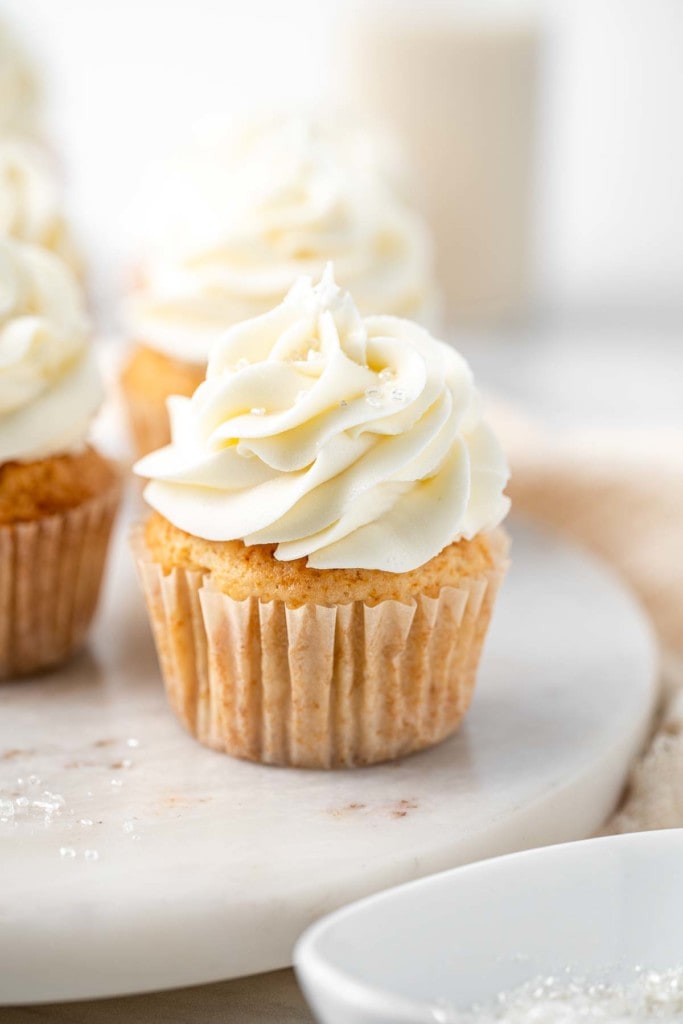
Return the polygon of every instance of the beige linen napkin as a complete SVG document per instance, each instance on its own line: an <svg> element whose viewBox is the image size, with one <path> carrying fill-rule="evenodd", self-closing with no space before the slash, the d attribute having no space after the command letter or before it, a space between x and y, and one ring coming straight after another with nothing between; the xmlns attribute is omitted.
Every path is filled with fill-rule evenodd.
<svg viewBox="0 0 683 1024"><path fill-rule="evenodd" d="M662 700L650 744L633 768L620 807L602 831L610 833L683 826L683 431L554 433L521 418L499 405L493 415L499 435L507 438L513 477L509 490L516 510L553 527L608 562L631 587L650 616L660 643L662 667Z"/></svg>

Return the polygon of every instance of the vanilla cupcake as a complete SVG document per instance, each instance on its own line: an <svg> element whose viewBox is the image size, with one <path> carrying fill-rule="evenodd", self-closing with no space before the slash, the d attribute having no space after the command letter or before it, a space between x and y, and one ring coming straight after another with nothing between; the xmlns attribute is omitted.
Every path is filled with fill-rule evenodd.
<svg viewBox="0 0 683 1024"><path fill-rule="evenodd" d="M316 288L303 277L275 310L230 329L212 349L206 380L191 397L171 399L172 444L137 463L136 472L149 479L144 496L155 512L133 540L169 699L180 720L202 743L237 756L267 763L322 768L368 764L395 758L438 743L456 729L469 704L482 645L506 559L506 536L497 528L508 510L506 465L500 447L482 419L479 399L464 359L413 322L389 316L361 317L349 294L336 287L329 270Z"/></svg>
<svg viewBox="0 0 683 1024"><path fill-rule="evenodd" d="M204 377L209 351L227 327L266 312L279 303L300 274L319 277L327 261L333 259L339 283L352 291L362 313L384 312L427 322L434 317L435 299L429 240L423 223L393 195L382 176L353 158L344 161L342 149L298 119L245 138L221 167L209 166L192 193L195 202L178 204L188 211L139 271L139 285L128 306L129 322L136 346L122 378L136 444L142 453L168 442L170 436L165 401L169 394L191 395Z"/></svg>
<svg viewBox="0 0 683 1024"><path fill-rule="evenodd" d="M82 272L82 265L75 245L61 208L61 201L54 177L45 155L34 143L16 138L0 138L0 237L7 237L41 246L62 258L80 276Z"/></svg>
<svg viewBox="0 0 683 1024"><path fill-rule="evenodd" d="M102 400L102 387L88 337L89 330L80 289L68 267L51 252L7 239L0 243L0 678L14 677L60 663L82 643L97 603L110 531L118 501L119 481L115 468L86 443L89 425Z"/></svg>

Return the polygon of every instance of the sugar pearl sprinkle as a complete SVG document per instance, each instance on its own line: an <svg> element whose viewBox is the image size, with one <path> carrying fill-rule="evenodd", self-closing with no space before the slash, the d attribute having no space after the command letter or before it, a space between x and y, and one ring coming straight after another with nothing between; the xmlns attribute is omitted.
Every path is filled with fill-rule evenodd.
<svg viewBox="0 0 683 1024"><path fill-rule="evenodd" d="M368 386L365 391L365 401L372 407L379 407L383 405L384 399L384 395L381 388L374 386Z"/></svg>
<svg viewBox="0 0 683 1024"><path fill-rule="evenodd" d="M473 1007L467 1012L459 1012L445 1004L434 1006L434 1019L445 1024L573 1024L578 1021L584 1024L651 1024L662 1021L681 1021L683 1017L683 966L661 971L636 967L628 981L623 982L593 981L575 976L569 968L562 975L536 978L513 990L500 993L494 1003Z"/></svg>
<svg viewBox="0 0 683 1024"><path fill-rule="evenodd" d="M387 367L378 372L378 384L369 386L364 393L365 400L372 408L380 408L389 402L401 404L406 402L408 395L404 388L394 385L395 375L393 370Z"/></svg>

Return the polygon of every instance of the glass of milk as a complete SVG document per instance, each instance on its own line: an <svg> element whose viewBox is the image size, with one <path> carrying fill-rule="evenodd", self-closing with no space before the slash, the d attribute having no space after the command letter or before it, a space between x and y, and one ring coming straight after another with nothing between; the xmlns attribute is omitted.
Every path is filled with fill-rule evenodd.
<svg viewBox="0 0 683 1024"><path fill-rule="evenodd" d="M433 0L412 3L376 1L354 6L345 21L339 62L346 101L397 132L417 173L418 196L435 234L437 270L444 294L446 315L451 322L488 326L522 319L529 311L532 287L533 184L540 32L536 6L519 0Z"/></svg>

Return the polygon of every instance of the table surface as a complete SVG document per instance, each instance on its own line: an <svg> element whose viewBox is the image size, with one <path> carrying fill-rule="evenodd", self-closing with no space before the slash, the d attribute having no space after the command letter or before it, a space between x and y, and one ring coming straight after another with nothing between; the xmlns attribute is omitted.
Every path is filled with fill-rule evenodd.
<svg viewBox="0 0 683 1024"><path fill-rule="evenodd" d="M592 326L544 327L502 335L457 337L457 345L470 361L480 383L558 431L593 430L611 433L641 429L679 432L683 427L683 407L680 384L683 379L683 324L649 328L637 326ZM313 1020L298 989L292 971L286 970L239 980L148 995L88 1002L3 1009L2 1020L8 1024L81 1024L112 1024L124 1021L128 1024L233 1022L244 1024L302 1024Z"/></svg>

